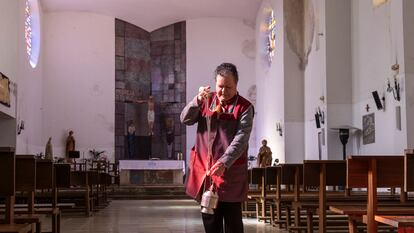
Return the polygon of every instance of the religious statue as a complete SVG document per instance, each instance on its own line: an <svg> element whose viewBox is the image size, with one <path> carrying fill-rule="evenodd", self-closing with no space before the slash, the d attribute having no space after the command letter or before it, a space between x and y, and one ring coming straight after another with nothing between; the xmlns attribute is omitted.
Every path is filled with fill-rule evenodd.
<svg viewBox="0 0 414 233"><path fill-rule="evenodd" d="M267 140L263 139L265 140L262 140L262 145L259 150L259 152L257 156L257 166L260 167L264 167L271 166L272 158L272 153L270 147L267 146Z"/></svg>
<svg viewBox="0 0 414 233"><path fill-rule="evenodd" d="M48 141L45 148L45 159L53 160L53 151L51 142L52 138L53 137L49 137Z"/></svg>
<svg viewBox="0 0 414 233"><path fill-rule="evenodd" d="M128 157L129 159L133 159L136 155L135 137L136 129L135 125L133 121L130 121L127 130L127 146Z"/></svg>
<svg viewBox="0 0 414 233"><path fill-rule="evenodd" d="M166 128L167 130L166 135L167 149L167 153L168 159L172 159L173 153L174 135L174 120L171 118L167 118L166 121Z"/></svg>
<svg viewBox="0 0 414 233"><path fill-rule="evenodd" d="M66 154L66 158L67 162L71 162L72 161L69 157L69 151L74 151L75 149L75 140L73 135L73 131L71 130L70 129L69 134L66 140L66 151L65 149Z"/></svg>
<svg viewBox="0 0 414 233"><path fill-rule="evenodd" d="M143 103L147 102L148 106L147 118L148 124L149 134L150 136L154 135L154 129L153 131L154 126L155 116L155 101L152 95L150 95L148 99L149 100L135 100L136 103Z"/></svg>
<svg viewBox="0 0 414 233"><path fill-rule="evenodd" d="M155 102L153 98L153 96L149 96L148 103L148 114L147 114L149 129L149 133L150 135L154 135L153 126L154 128L155 112Z"/></svg>

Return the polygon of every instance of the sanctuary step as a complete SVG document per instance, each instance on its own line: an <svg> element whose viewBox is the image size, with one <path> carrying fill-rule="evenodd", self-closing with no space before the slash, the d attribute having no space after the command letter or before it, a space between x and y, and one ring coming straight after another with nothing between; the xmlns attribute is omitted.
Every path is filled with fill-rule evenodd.
<svg viewBox="0 0 414 233"><path fill-rule="evenodd" d="M183 185L124 185L120 186L113 186L108 189L109 198L116 199L154 199L152 200L161 199L188 199L185 193L185 189Z"/></svg>

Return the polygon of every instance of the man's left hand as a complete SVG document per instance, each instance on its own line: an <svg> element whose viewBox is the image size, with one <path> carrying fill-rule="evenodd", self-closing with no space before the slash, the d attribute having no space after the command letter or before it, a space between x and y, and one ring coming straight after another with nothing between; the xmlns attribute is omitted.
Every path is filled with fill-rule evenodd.
<svg viewBox="0 0 414 233"><path fill-rule="evenodd" d="M207 176L219 176L223 175L224 172L226 168L224 164L221 162L217 161L211 168L207 173Z"/></svg>

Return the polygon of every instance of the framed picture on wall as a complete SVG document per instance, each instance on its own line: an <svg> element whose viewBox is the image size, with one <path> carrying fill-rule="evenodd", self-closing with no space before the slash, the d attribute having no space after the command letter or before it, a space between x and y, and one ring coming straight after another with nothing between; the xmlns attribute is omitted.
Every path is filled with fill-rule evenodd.
<svg viewBox="0 0 414 233"><path fill-rule="evenodd" d="M9 107L10 107L10 81L4 74L0 72L0 103Z"/></svg>
<svg viewBox="0 0 414 233"><path fill-rule="evenodd" d="M362 120L363 126L363 143L364 145L368 144L375 143L375 117L374 113L369 114L365 115L364 115Z"/></svg>

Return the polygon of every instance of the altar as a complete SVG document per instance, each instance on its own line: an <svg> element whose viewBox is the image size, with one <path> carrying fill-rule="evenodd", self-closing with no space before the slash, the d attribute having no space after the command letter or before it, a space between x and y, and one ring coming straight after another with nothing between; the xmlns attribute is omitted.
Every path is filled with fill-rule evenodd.
<svg viewBox="0 0 414 233"><path fill-rule="evenodd" d="M120 185L163 185L170 184L172 185L183 184L183 177L185 173L185 164L183 160L119 160L120 180Z"/></svg>

